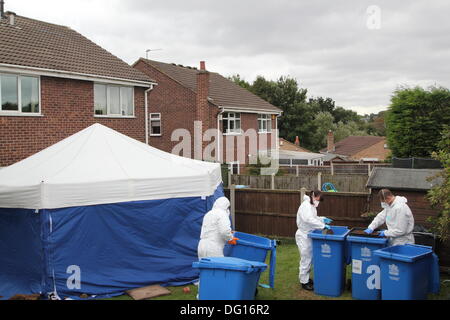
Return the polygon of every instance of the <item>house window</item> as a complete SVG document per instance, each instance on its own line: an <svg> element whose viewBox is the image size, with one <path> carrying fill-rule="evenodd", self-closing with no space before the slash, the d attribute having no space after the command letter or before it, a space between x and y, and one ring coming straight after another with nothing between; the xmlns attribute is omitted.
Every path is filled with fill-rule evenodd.
<svg viewBox="0 0 450 320"><path fill-rule="evenodd" d="M270 132L272 127L271 120L271 115L267 114L259 114L258 117L258 132L261 133L266 133Z"/></svg>
<svg viewBox="0 0 450 320"><path fill-rule="evenodd" d="M223 129L223 133L226 134L234 134L241 133L241 117L240 113L235 113L229 112L231 113L224 113L223 118L222 116Z"/></svg>
<svg viewBox="0 0 450 320"><path fill-rule="evenodd" d="M25 76L9 74L0 74L0 112L27 113L40 113L39 92L39 78L37 77Z"/></svg>
<svg viewBox="0 0 450 320"><path fill-rule="evenodd" d="M236 175L240 174L240 168L238 160L237 162L230 162L229 165L229 170L230 170L232 175Z"/></svg>
<svg viewBox="0 0 450 320"><path fill-rule="evenodd" d="M134 110L133 87L129 87L110 85L98 84L94 84L94 105L95 115L114 116L134 116Z"/></svg>
<svg viewBox="0 0 450 320"><path fill-rule="evenodd" d="M153 136L159 136L162 134L161 125L161 114L159 113L150 113L150 135Z"/></svg>

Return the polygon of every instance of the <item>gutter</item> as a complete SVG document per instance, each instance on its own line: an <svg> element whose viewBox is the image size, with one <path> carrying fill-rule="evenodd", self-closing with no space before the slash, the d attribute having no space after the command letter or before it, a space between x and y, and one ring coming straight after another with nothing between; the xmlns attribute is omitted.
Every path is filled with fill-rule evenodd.
<svg viewBox="0 0 450 320"><path fill-rule="evenodd" d="M223 111L228 112L232 112L249 113L268 114L275 114L280 115L284 112L280 110L281 111L262 109L245 109L230 107L224 106L220 106L220 109L221 107Z"/></svg>
<svg viewBox="0 0 450 320"><path fill-rule="evenodd" d="M153 81L146 81L132 80L128 79L97 75L66 71L25 66L6 64L0 63L0 71L7 72L28 74L45 76L65 78L80 80L109 83L114 84L131 85L143 87L149 87L157 83Z"/></svg>

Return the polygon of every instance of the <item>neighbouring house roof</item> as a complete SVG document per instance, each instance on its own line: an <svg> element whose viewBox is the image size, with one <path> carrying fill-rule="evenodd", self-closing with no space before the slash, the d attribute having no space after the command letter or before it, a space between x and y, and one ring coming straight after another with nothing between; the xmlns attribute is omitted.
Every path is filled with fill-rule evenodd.
<svg viewBox="0 0 450 320"><path fill-rule="evenodd" d="M322 153L324 156L323 161L331 161L336 159L340 159L342 161L346 161L348 160L347 157L335 154L327 153Z"/></svg>
<svg viewBox="0 0 450 320"><path fill-rule="evenodd" d="M326 156L324 154L309 152L294 151L290 150L285 150L279 149L278 151L278 155L279 159L296 159L311 160L322 159ZM272 156L276 151L277 150L271 149L270 152ZM259 153L262 154L266 153L268 151L262 150L260 150Z"/></svg>
<svg viewBox="0 0 450 320"><path fill-rule="evenodd" d="M279 141L279 149L282 150L294 151L303 152L309 152L311 151L307 149L297 145L294 143L288 141L283 138L280 138Z"/></svg>
<svg viewBox="0 0 450 320"><path fill-rule="evenodd" d="M332 154L339 155L350 156L355 154L372 146L375 144L380 142L386 139L385 137L375 136L350 136L346 138L335 143L335 149ZM324 148L319 151L323 153L327 152L327 148Z"/></svg>
<svg viewBox="0 0 450 320"><path fill-rule="evenodd" d="M48 70L101 77L139 82L154 83L155 81L77 32L68 27L49 23L16 15L14 25L9 25L8 18L2 20L0 24L0 67L30 67L37 70Z"/></svg>
<svg viewBox="0 0 450 320"><path fill-rule="evenodd" d="M306 160L323 159L325 155L317 153L308 152L304 152L285 150L280 150L279 153L279 158L282 159L302 159Z"/></svg>
<svg viewBox="0 0 450 320"><path fill-rule="evenodd" d="M380 189L385 188L395 190L427 191L433 187L442 183L443 179L439 178L431 181L427 181L427 178L435 175L443 170L427 169L414 169L392 168L375 167L367 183L367 187L371 188Z"/></svg>
<svg viewBox="0 0 450 320"><path fill-rule="evenodd" d="M210 102L220 107L229 108L255 110L259 110L266 112L280 113L282 110L264 100L247 90L234 83L228 79L215 72L210 72L210 79L209 94ZM193 91L196 92L197 86L197 78L198 70L195 68L187 67L140 58L138 61L142 61L148 65L153 67L174 80Z"/></svg>

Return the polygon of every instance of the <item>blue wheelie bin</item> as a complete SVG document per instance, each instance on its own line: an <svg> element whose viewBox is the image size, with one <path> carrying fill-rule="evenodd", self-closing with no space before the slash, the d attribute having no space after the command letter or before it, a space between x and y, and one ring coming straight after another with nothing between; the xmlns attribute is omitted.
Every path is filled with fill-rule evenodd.
<svg viewBox="0 0 450 320"><path fill-rule="evenodd" d="M267 267L265 263L230 257L212 257L208 258L203 258L198 261L193 263L193 268L198 268L200 272L199 295L199 300L253 300L255 295L256 288L260 275Z"/></svg>
<svg viewBox="0 0 450 320"><path fill-rule="evenodd" d="M413 245L408 244L406 245L398 245L377 250L373 253L380 257L381 275L382 300L426 300L428 292L439 293L439 268L437 256L432 252L432 248L427 246Z"/></svg>
<svg viewBox="0 0 450 320"><path fill-rule="evenodd" d="M374 251L386 247L388 242L388 239L384 237L382 238L378 236L378 232L372 235L365 235L362 228L353 228L347 237L347 242L349 243L351 260L352 262L352 297L356 299L369 300L379 300L381 297L381 276L379 262L379 256L374 255Z"/></svg>
<svg viewBox="0 0 450 320"><path fill-rule="evenodd" d="M239 239L236 245L231 245L227 244L224 249L224 255L226 256L244 259L252 261L265 262L268 253L270 252L269 283L270 288L274 288L276 261L276 240L272 240L267 238L241 232L235 232L234 236Z"/></svg>
<svg viewBox="0 0 450 320"><path fill-rule="evenodd" d="M331 226L332 234L323 234L323 230L314 230L307 235L313 240L313 259L314 281L314 293L320 295L331 296L336 297L341 295L345 288L345 281L346 253L346 237L350 231L347 227L339 226Z"/></svg>

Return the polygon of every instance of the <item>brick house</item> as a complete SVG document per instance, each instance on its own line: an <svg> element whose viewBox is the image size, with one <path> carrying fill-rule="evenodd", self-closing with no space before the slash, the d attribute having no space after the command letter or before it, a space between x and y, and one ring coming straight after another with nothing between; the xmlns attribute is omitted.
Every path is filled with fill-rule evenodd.
<svg viewBox="0 0 450 320"><path fill-rule="evenodd" d="M0 166L8 166L29 156L95 123L100 123L141 141L146 142L145 92L150 90L157 83L153 80L70 28L19 16L7 11L0 21Z"/></svg>
<svg viewBox="0 0 450 320"><path fill-rule="evenodd" d="M376 162L381 162L385 160L390 152L387 146L386 137L374 136L350 136L335 143L334 142L334 135L332 131L329 131L327 138L327 147L319 151L327 156L325 161L330 161L330 159L341 159L336 161L343 161Z"/></svg>
<svg viewBox="0 0 450 320"><path fill-rule="evenodd" d="M185 156L198 159L204 154L208 145L215 149L202 159L232 164L234 172L239 171L239 165L248 164L259 151L269 150L277 144L275 134L271 129L277 129L277 116L281 115L281 110L217 73L207 71L204 62L200 62L200 69L165 63L140 58L133 66L155 80L158 84L149 96L150 132L150 145L154 146L168 152L173 152L181 141L177 135L172 137L176 129L180 129L193 137L197 131L197 136L204 135L209 128L210 135L215 135L210 141L202 142L201 150L195 147L194 138L188 143L190 147L175 153ZM201 124L194 125L196 121L201 121Z"/></svg>

